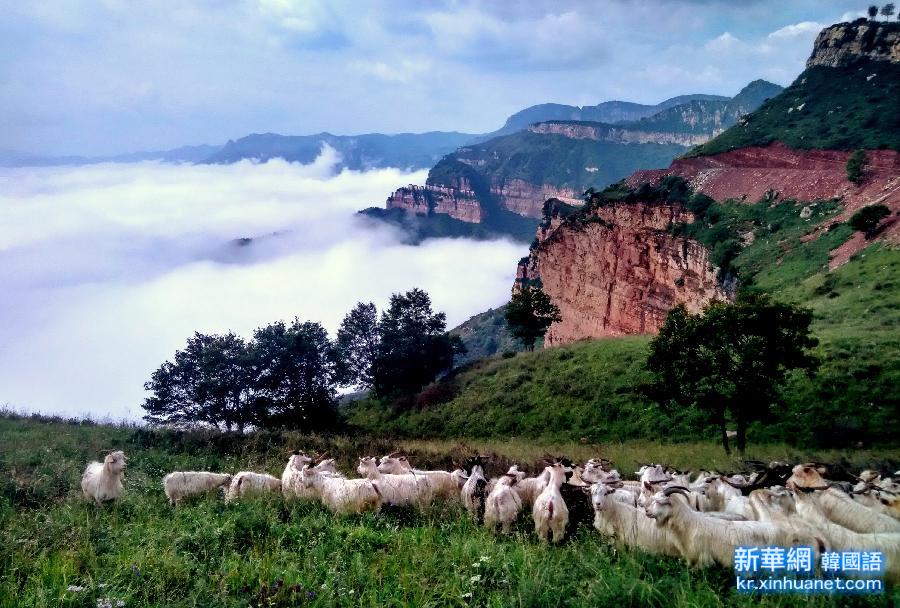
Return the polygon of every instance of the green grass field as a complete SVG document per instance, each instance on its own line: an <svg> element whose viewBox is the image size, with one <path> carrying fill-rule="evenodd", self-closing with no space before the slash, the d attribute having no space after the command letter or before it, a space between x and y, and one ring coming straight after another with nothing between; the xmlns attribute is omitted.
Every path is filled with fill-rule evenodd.
<svg viewBox="0 0 900 608"><path fill-rule="evenodd" d="M500 442L398 441L263 433L242 437L204 433L172 433L125 426L89 425L6 416L0 417L0 476L0 606L98 606L98 601L124 602L124 606L679 606L885 606L900 599L896 589L883 596L846 598L751 597L733 591L733 575L724 569L690 570L680 561L616 548L592 529L584 528L561 547L539 545L527 520L520 521L513 536L499 539L469 521L457 506L439 505L424 513L386 513L336 518L318 504L287 502L276 496L252 499L226 506L219 496L199 497L174 510L167 504L159 480L170 470L203 469L234 471L246 468L280 474L289 448L330 449L346 472L358 455L403 448L421 465L446 466L474 450L492 454L495 469L514 461L532 463L544 453L565 453L577 459L600 453L618 462L623 472L644 460L666 461L675 466L735 467L713 443L661 444L648 441L591 446L578 443L552 444L518 440ZM124 499L98 509L81 499L78 480L85 464L105 448L123 448L130 458ZM750 457L835 460L845 458L854 468L900 461L896 452L871 451L802 453L783 445L753 446Z"/></svg>

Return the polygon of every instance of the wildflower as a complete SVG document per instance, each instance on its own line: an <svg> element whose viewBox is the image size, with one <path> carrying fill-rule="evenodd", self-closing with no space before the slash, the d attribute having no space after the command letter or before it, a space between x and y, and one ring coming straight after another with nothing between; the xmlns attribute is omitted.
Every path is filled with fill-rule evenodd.
<svg viewBox="0 0 900 608"><path fill-rule="evenodd" d="M485 555L483 555L479 558L479 562L480 562L484 563L489 561L489 557Z"/></svg>
<svg viewBox="0 0 900 608"><path fill-rule="evenodd" d="M69 592L80 592L84 590L84 586L73 585L69 585L66 590Z"/></svg>
<svg viewBox="0 0 900 608"><path fill-rule="evenodd" d="M481 580L481 575L473 575L469 580L472 584L479 583Z"/></svg>
<svg viewBox="0 0 900 608"><path fill-rule="evenodd" d="M470 592L465 592L467 593L463 593L462 596L464 599L468 599L472 597L472 593Z"/></svg>
<svg viewBox="0 0 900 608"><path fill-rule="evenodd" d="M98 598L96 601L97 608L113 608L112 602L107 598Z"/></svg>
<svg viewBox="0 0 900 608"><path fill-rule="evenodd" d="M116 603L116 608L124 608L125 604L126 605L124 600L117 600Z"/></svg>

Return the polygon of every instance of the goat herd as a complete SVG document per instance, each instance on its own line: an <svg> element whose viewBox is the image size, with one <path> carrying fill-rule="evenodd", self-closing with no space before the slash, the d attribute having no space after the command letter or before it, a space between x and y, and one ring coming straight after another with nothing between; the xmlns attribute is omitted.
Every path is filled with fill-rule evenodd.
<svg viewBox="0 0 900 608"><path fill-rule="evenodd" d="M617 543L656 553L681 557L697 567L718 564L731 568L735 548L745 546L811 547L817 555L826 551L877 551L883 554L887 581L900 582L900 483L869 469L854 477L841 468L818 464L755 463L755 473L726 475L703 470L691 480L689 474L659 465L642 465L636 481L624 480L606 459L594 458L579 466L564 459L549 463L540 475L530 478L514 464L504 475L487 480L481 457L471 458L466 467L451 471L414 469L405 456L394 453L379 459L368 457L359 458L358 478L350 479L338 472L334 460L297 451L290 456L281 479L264 473L240 472L234 475L205 472L172 472L163 478L163 488L171 504L176 505L186 497L224 487L226 503L251 494L281 492L286 499L320 500L331 512L343 514L373 511L390 506L422 507L436 500L459 501L473 518L493 530L508 533L523 509L531 508L536 533L542 541L560 542L573 527L592 521L598 531L614 538ZM84 497L97 503L117 499L123 492L122 480L127 458L118 450L88 465L81 482Z"/></svg>

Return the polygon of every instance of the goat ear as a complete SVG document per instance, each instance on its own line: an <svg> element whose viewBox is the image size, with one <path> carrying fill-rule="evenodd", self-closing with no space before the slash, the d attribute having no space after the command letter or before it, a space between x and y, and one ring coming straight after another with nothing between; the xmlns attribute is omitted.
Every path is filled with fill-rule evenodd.
<svg viewBox="0 0 900 608"><path fill-rule="evenodd" d="M817 466L815 470L819 473L823 475L827 473L827 468L823 466Z"/></svg>
<svg viewBox="0 0 900 608"><path fill-rule="evenodd" d="M652 491L652 486L649 482L645 481L643 483L645 489Z"/></svg>

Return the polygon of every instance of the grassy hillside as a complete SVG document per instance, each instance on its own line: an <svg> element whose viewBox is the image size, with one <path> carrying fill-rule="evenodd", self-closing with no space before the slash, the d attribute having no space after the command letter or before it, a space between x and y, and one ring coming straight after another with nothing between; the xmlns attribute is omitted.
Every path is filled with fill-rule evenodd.
<svg viewBox="0 0 900 608"><path fill-rule="evenodd" d="M788 88L747 116L737 125L707 143L692 149L687 156L711 155L747 146L764 146L774 141L780 141L795 149L900 149L900 113L897 102L900 97L900 63L861 61L847 67L839 68L815 66L804 71Z"/></svg>
<svg viewBox="0 0 900 608"><path fill-rule="evenodd" d="M829 201L814 202L809 220L800 218L804 203L762 201L755 205L733 202L710 206L705 213L717 221L690 226L693 236L715 251L735 251L731 245L740 237L754 240L728 261L745 283L773 294L776 298L810 307L814 312L813 332L820 340L821 369L813 379L800 375L792 377L784 393L786 406L777 424L752 428L749 441L789 437L802 444L848 445L860 441L895 445L900 430L900 316L900 250L874 244L834 271L827 271L828 252L851 236L850 227L832 221L839 205ZM657 435L659 428L674 429L673 434L682 437L715 437L715 433L681 417L671 421L643 396L641 388L648 380L645 362L648 337L588 341L505 359L496 358L478 363L436 386L427 388L409 411L364 401L355 406L351 420L364 429L413 435L493 437L512 435L553 437L571 439L585 436L594 441ZM825 228L816 240L803 238L818 226Z"/></svg>
<svg viewBox="0 0 900 608"><path fill-rule="evenodd" d="M226 505L215 495L197 498L175 509L168 506L160 486L161 475L173 469L256 470L280 473L288 448L331 449L345 472L359 454L383 453L403 445L358 438L260 434L247 436L175 433L114 426L70 424L0 416L0 479L0 607L94 607L121 602L127 607L188 606L260 607L265 606L660 606L707 607L795 606L827 607L848 605L845 598L766 596L760 598L735 592L733 574L721 568L690 570L681 560L616 549L591 528L582 528L571 541L555 548L539 544L526 517L517 523L514 536L494 537L467 519L456 506L437 505L421 514L396 512L337 518L315 503L284 502L280 497L263 497ZM119 503L97 508L81 500L78 485L83 465L103 448L122 448L129 456L125 496ZM600 453L621 459L623 472L644 458L669 462L675 467L733 467L712 444L662 445L657 443L611 446ZM439 466L472 449L456 443L411 443L413 461ZM479 449L513 450L518 456L537 458L543 449L573 448L578 459L598 453L599 446L555 446L508 442ZM778 445L750 451L753 458L836 461L846 454L828 452L800 454ZM856 451L851 456L853 468L889 465L888 454ZM881 606L899 599L896 589L887 596L853 598L855 607ZM508 456L498 452L492 459L496 467L508 465Z"/></svg>

